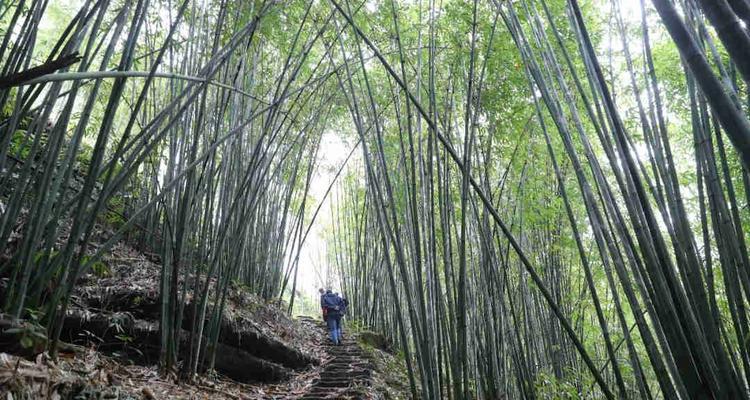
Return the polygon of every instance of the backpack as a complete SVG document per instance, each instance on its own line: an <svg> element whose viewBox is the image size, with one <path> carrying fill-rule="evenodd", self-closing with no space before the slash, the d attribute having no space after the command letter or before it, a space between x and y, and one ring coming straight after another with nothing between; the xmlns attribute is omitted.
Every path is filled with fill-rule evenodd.
<svg viewBox="0 0 750 400"><path fill-rule="evenodd" d="M341 298L335 294L331 293L332 294L326 294L323 299L323 304L326 309L334 311L339 311L341 307Z"/></svg>

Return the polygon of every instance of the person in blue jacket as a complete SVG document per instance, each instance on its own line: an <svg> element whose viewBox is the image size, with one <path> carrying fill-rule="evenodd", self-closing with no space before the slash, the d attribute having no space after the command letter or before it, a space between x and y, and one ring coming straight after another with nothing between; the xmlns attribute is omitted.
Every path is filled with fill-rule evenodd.
<svg viewBox="0 0 750 400"><path fill-rule="evenodd" d="M341 317L343 313L344 305L341 297L331 291L331 289L327 289L325 294L321 298L321 306L325 312L327 325L330 335L331 340L334 345L341 345L341 332L340 328L341 322Z"/></svg>

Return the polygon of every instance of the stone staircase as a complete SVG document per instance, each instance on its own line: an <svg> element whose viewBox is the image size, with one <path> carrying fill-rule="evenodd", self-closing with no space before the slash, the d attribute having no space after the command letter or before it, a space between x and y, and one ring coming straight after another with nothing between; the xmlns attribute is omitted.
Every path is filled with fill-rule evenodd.
<svg viewBox="0 0 750 400"><path fill-rule="evenodd" d="M366 399L370 398L368 390L371 384L373 365L364 354L357 342L346 334L340 346L333 345L327 338L327 331L322 322L309 320L308 324L314 324L321 332L321 344L327 351L329 358L322 364L320 376L312 381L311 387L299 398L309 400L334 399Z"/></svg>

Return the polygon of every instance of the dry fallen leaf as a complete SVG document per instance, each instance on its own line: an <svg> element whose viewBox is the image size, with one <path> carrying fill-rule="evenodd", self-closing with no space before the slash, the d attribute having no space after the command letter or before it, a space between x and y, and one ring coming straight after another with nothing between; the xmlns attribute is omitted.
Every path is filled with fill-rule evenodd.
<svg viewBox="0 0 750 400"><path fill-rule="evenodd" d="M143 395L146 400L156 400L156 398L151 390L147 387L143 387L142 392Z"/></svg>

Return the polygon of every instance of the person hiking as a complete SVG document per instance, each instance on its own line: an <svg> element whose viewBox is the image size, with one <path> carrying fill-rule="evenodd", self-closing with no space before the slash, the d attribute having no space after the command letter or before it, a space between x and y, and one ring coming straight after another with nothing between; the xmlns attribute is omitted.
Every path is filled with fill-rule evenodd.
<svg viewBox="0 0 750 400"><path fill-rule="evenodd" d="M341 308L341 321L339 324L339 335L340 339L343 339L343 325L344 327L343 319L346 315L348 310L348 301L346 297L344 296L340 296L341 300L342 307Z"/></svg>
<svg viewBox="0 0 750 400"><path fill-rule="evenodd" d="M325 307L323 305L323 298L325 294L325 290L322 288L320 288L319 291L320 299L321 303L322 317L324 322L326 322L327 311Z"/></svg>
<svg viewBox="0 0 750 400"><path fill-rule="evenodd" d="M339 296L341 297L342 307L342 314L346 314L348 307L349 303L347 298L344 296Z"/></svg>
<svg viewBox="0 0 750 400"><path fill-rule="evenodd" d="M340 324L343 306L341 298L329 289L327 289L321 300L321 306L325 311L327 326L329 330L331 340L334 345L341 345L340 330Z"/></svg>

